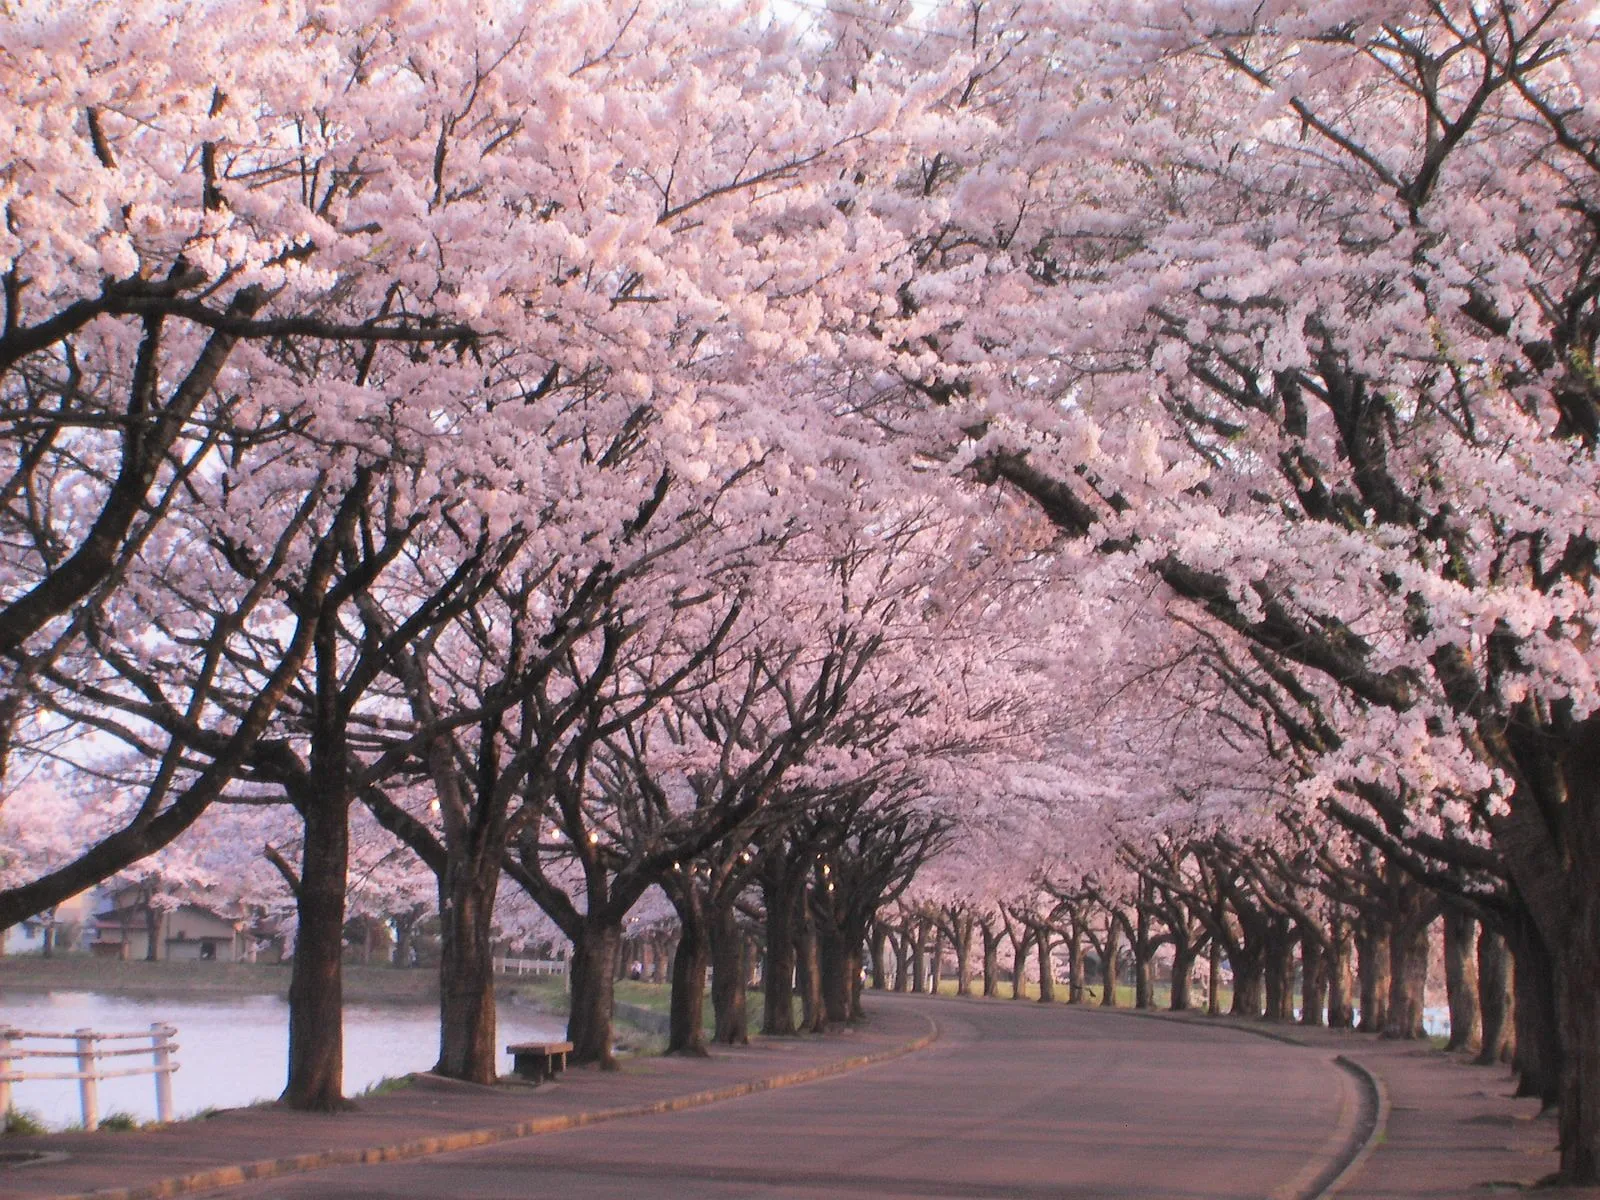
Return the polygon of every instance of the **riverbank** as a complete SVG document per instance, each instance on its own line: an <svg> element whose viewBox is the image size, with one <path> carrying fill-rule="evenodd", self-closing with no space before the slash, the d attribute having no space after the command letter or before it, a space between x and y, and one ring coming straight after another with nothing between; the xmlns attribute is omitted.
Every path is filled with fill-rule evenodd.
<svg viewBox="0 0 1600 1200"><path fill-rule="evenodd" d="M290 964L245 963L117 961L82 955L39 956L19 955L0 958L0 1003L8 992L84 991L110 995L179 997L186 999L254 995L288 996ZM346 964L343 976L344 999L351 1003L432 1004L438 999L438 973L432 969ZM554 1012L565 1012L564 977L522 977L496 980L499 996Z"/></svg>

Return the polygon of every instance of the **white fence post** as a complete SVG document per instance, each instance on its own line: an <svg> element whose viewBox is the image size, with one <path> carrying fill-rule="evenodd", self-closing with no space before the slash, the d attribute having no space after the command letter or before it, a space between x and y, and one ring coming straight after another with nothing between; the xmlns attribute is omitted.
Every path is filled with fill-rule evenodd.
<svg viewBox="0 0 1600 1200"><path fill-rule="evenodd" d="M159 1023L151 1025L158 1122L167 1123L173 1120L171 1046L171 1039L176 1031L173 1027Z"/></svg>
<svg viewBox="0 0 1600 1200"><path fill-rule="evenodd" d="M0 1028L0 1129L2 1129L6 1116L12 1109L11 1086L9 1075L11 1069L10 1044L17 1031L10 1028Z"/></svg>
<svg viewBox="0 0 1600 1200"><path fill-rule="evenodd" d="M89 1028L81 1028L75 1031L77 1047L77 1058L79 1071L80 1096L84 1131L92 1132L98 1128L98 1108L95 1041L96 1035Z"/></svg>

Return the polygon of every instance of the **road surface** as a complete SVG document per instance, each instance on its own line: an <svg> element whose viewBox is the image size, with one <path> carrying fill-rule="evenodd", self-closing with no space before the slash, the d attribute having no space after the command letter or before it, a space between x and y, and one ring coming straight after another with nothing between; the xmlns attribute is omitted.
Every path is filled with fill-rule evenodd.
<svg viewBox="0 0 1600 1200"><path fill-rule="evenodd" d="M414 1197L675 1200L679 1198L924 1197L1222 1200L1299 1196L1350 1138L1357 1089L1326 1053L1222 1029L1030 1003L957 1003L872 994L867 1005L909 1005L939 1023L940 1039L926 1051L834 1078L674 1114L635 1118L410 1162L319 1171L229 1190L227 1196L303 1200L318 1198Z"/></svg>

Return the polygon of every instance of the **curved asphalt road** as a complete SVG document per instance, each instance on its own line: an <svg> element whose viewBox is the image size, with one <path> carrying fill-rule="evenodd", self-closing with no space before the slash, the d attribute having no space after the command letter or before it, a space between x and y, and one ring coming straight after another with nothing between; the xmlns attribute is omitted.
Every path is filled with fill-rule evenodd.
<svg viewBox="0 0 1600 1200"><path fill-rule="evenodd" d="M1341 1136L1337 1128L1354 1103L1354 1085L1323 1053L1232 1031L1029 1003L955 1002L871 995L868 1004L911 1005L937 1021L942 1035L931 1049L843 1076L675 1114L630 1119L410 1162L322 1171L229 1190L227 1196L289 1198L427 1197L673 1200L677 1198L924 1197L1222 1200L1299 1196Z"/></svg>

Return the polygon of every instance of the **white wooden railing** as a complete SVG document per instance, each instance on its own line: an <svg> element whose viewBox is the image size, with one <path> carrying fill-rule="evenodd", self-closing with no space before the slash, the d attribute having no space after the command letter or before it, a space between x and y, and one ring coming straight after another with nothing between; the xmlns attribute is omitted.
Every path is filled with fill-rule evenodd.
<svg viewBox="0 0 1600 1200"><path fill-rule="evenodd" d="M567 963L561 960L521 958L506 956L495 956L493 963L496 973L520 975L565 975L567 971Z"/></svg>
<svg viewBox="0 0 1600 1200"><path fill-rule="evenodd" d="M12 1109L12 1084L30 1080L78 1080L84 1130L93 1131L99 1127L98 1080L147 1074L154 1075L158 1121L167 1122L173 1118L171 1075L179 1066L171 1057L178 1047L172 1040L177 1030L171 1026L155 1022L148 1031L98 1033L86 1027L69 1033L38 1032L0 1026L0 1115ZM75 1071L26 1070L16 1065L33 1059L76 1059ZM101 1060L148 1054L151 1063L103 1070ZM102 1048L99 1043L130 1040L145 1039L146 1045ZM52 1048L48 1043L73 1042L73 1048ZM29 1046L30 1041L46 1043L43 1047Z"/></svg>

